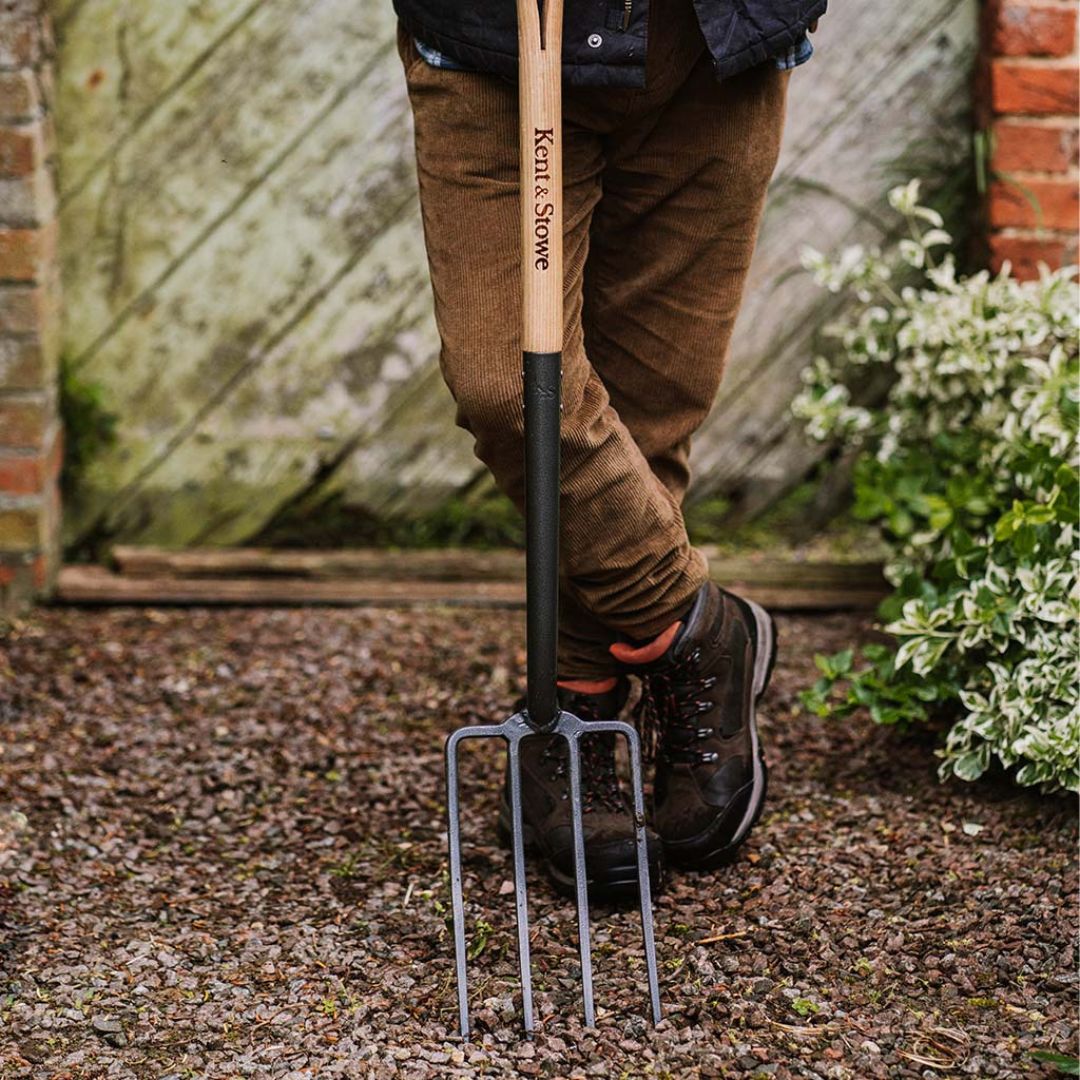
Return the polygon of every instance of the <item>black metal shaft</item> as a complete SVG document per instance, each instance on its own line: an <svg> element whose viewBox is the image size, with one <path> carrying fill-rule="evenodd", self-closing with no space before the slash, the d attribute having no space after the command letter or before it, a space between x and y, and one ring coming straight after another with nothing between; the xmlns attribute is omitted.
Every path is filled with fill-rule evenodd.
<svg viewBox="0 0 1080 1080"><path fill-rule="evenodd" d="M550 729L559 715L556 695L558 603L561 380L561 353L542 353L524 352L526 576L527 606L527 722L537 730Z"/></svg>

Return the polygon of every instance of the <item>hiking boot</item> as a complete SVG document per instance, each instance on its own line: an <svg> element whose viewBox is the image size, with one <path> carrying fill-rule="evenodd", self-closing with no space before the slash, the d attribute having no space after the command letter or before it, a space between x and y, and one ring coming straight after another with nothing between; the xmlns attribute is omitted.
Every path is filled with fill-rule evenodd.
<svg viewBox="0 0 1080 1080"><path fill-rule="evenodd" d="M688 613L649 644L617 643L609 651L642 680L642 694L634 713L648 758L655 761L654 826L663 840L665 857L671 864L690 869L709 869L726 862L745 839L761 813L767 787L767 773L755 719L755 709L769 681L776 653L774 621L759 605L734 596L709 581L700 589Z"/></svg>
<svg viewBox="0 0 1080 1080"><path fill-rule="evenodd" d="M615 770L615 733L599 733L581 737L583 831L589 894L595 899L635 898L638 894L637 858L632 800L621 788ZM561 895L576 896L573 840L569 794L569 754L566 740L560 736L535 735L525 738L520 745L522 788L522 818L526 851L539 853L552 884ZM587 722L616 719L628 695L628 680L619 677L612 689L596 694L557 688L560 707ZM662 872L662 844L653 830L646 830L647 848L653 892L660 889ZM499 841L506 847L512 846L508 777L504 784L497 826ZM522 698L515 705L515 712L525 708Z"/></svg>

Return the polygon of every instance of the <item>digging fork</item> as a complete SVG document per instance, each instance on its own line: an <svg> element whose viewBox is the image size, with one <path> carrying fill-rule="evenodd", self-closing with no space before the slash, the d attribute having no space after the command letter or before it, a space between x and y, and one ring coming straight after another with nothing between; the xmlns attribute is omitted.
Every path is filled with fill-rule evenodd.
<svg viewBox="0 0 1080 1080"><path fill-rule="evenodd" d="M527 680L526 707L501 723L458 728L446 742L448 829L453 923L461 1037L468 1038L469 1023L457 752L463 739L502 738L507 744L518 949L525 1033L534 1031L522 808L521 741L538 733L567 740L582 989L586 1027L595 1022L583 821L580 738L584 734L612 732L625 738L629 749L642 928L653 1023L660 1022L660 1009L646 838L640 743L634 727L618 721L586 722L559 707L556 688L559 522L561 358L563 323L561 71L562 0L517 0L519 55L523 309L522 339L525 425L526 520Z"/></svg>

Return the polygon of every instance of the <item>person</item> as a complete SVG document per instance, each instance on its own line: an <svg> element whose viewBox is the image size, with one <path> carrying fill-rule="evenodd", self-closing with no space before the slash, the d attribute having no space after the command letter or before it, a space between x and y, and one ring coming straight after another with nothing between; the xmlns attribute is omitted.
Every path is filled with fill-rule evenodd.
<svg viewBox="0 0 1080 1080"><path fill-rule="evenodd" d="M655 772L648 849L654 882L668 865L701 870L729 861L761 813L767 775L754 713L775 659L774 624L762 608L710 582L705 557L688 540L681 507L689 481L689 446L717 393L780 142L790 71L813 53L809 37L827 0L566 0L563 43L565 313L563 367L558 690L561 706L587 721L614 718L625 706L634 674L642 692L633 713ZM474 437L474 451L520 510L524 505L524 421L519 332L521 301L515 0L394 0L401 57L413 116L421 211L441 347L440 369L456 404L456 422ZM618 898L637 889L631 808L616 776L614 735L593 735L583 741L585 849L591 894ZM572 895L574 882L565 741L540 734L522 744L523 814L527 844L538 851L555 888ZM497 831L509 842L509 811L504 790Z"/></svg>

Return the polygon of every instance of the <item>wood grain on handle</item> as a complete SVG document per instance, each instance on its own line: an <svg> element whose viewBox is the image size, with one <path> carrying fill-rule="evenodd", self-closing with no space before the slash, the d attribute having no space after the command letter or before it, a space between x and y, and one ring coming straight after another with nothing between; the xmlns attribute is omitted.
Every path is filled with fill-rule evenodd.
<svg viewBox="0 0 1080 1080"><path fill-rule="evenodd" d="M561 95L562 0L525 0L517 0L519 64L523 301L523 352L556 353L562 348L563 303Z"/></svg>

